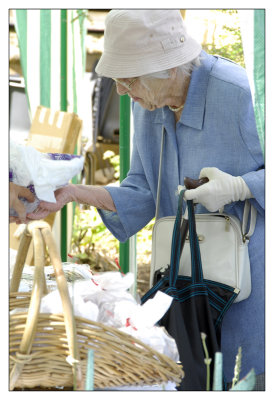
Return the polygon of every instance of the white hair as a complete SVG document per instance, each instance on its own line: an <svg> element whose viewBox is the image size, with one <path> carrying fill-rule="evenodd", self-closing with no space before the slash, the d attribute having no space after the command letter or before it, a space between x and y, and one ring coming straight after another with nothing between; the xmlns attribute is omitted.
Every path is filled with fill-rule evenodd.
<svg viewBox="0 0 274 400"><path fill-rule="evenodd" d="M193 70L201 65L200 55L193 60L185 64L182 64L176 67L184 74L182 75L190 75ZM166 79L170 77L170 69L166 69L168 70L165 70L153 73L140 76L140 81L146 86L146 81L149 79Z"/></svg>

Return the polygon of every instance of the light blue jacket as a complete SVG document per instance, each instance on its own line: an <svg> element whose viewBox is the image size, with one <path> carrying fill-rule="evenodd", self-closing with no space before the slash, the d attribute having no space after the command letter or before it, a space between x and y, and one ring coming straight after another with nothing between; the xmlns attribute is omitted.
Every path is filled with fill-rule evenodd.
<svg viewBox="0 0 274 400"><path fill-rule="evenodd" d="M202 65L193 71L185 105L179 122L175 125L174 114L166 107L151 112L144 109L137 103L133 104L134 126L133 151L130 171L120 187L106 187L113 199L118 213L99 210L105 225L122 242L143 228L155 215L162 126L164 125L167 133L163 158L163 170L159 217L167 216L176 214L178 196L176 195L177 185L182 184L185 176L198 179L202 167L215 167L234 176L242 176L255 198L251 200L258 211L256 229L249 243L252 277L252 293L248 299L233 305L224 318L222 330L222 349L224 361L224 370L227 381L231 381L234 371L235 358L239 346L242 346L242 372L243 376L253 367L257 375L264 372L264 162L255 122L251 95L245 70L232 62L202 53ZM224 211L242 218L243 201L227 205ZM199 204L197 212L209 212Z"/></svg>

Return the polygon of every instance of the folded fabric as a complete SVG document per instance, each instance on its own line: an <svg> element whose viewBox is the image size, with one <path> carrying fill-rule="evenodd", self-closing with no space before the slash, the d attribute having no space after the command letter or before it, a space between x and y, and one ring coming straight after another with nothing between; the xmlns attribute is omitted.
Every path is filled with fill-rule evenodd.
<svg viewBox="0 0 274 400"><path fill-rule="evenodd" d="M41 200L56 203L54 191L59 188L68 184L71 179L79 173L83 169L84 159L82 156L68 154L52 153L42 153L30 146L26 146L12 141L10 141L10 155L9 180L20 186L28 187L35 196L35 201L31 204L25 199L21 199L26 207L27 213L33 212L37 207ZM16 210L10 209L10 216L17 216Z"/></svg>

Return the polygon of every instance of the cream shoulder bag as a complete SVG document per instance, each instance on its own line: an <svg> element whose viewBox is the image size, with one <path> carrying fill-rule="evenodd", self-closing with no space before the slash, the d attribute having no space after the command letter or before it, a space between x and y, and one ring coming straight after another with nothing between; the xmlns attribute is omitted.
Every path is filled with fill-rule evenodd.
<svg viewBox="0 0 274 400"><path fill-rule="evenodd" d="M234 302L242 301L247 298L251 292L251 283L250 264L248 250L249 239L255 230L257 210L246 199L244 211L242 224L237 217L221 213L196 214L196 228L200 247L204 278L210 280L222 283L233 287L240 292ZM175 215L158 219L158 215L160 199L162 164L162 157L164 145L165 132L163 127L158 183L156 210L156 221L153 229L152 242L152 251L150 281L150 287L152 287L155 281L155 277L164 273L170 263L170 259L172 235L175 219ZM181 255L179 271L179 275L191 276L191 261L188 239L187 239ZM247 233L247 223L250 214L249 229Z"/></svg>

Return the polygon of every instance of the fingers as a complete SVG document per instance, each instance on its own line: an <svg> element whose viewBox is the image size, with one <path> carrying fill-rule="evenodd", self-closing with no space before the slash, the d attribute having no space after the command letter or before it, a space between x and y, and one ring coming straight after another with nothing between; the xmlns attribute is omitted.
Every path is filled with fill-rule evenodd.
<svg viewBox="0 0 274 400"><path fill-rule="evenodd" d="M196 197L196 190L198 189L193 189L189 190L186 190L184 196L185 200L194 200Z"/></svg>
<svg viewBox="0 0 274 400"><path fill-rule="evenodd" d="M18 220L13 221L17 223L20 221L19 223L25 223L26 221L26 211L24 203L19 199L25 198L27 201L32 202L36 199L34 195L28 188L17 185L12 182L9 183L10 191L10 208L15 210L17 214L18 218Z"/></svg>
<svg viewBox="0 0 274 400"><path fill-rule="evenodd" d="M200 172L199 179L206 178L208 178L209 182L204 183L195 189L190 189L186 190L184 197L187 200L195 200L197 201L201 195L208 191L210 183L210 181L214 176L216 172L218 169L214 167L204 167Z"/></svg>
<svg viewBox="0 0 274 400"><path fill-rule="evenodd" d="M26 200L30 202L34 202L35 198L34 194L27 188L25 187L20 187L18 191L18 196L25 198Z"/></svg>
<svg viewBox="0 0 274 400"><path fill-rule="evenodd" d="M208 190L207 189L206 186L210 183L205 183L205 184L195 189L186 190L184 196L186 200L195 200L199 199L200 196L203 195L204 192Z"/></svg>
<svg viewBox="0 0 274 400"><path fill-rule="evenodd" d="M24 205L17 197L13 202L13 208L16 212L18 214L18 218L25 223L26 217L26 210Z"/></svg>
<svg viewBox="0 0 274 400"><path fill-rule="evenodd" d="M211 179L212 179L212 178L218 169L214 167L206 167L204 168L200 171L199 179L200 178L208 177L206 178Z"/></svg>
<svg viewBox="0 0 274 400"><path fill-rule="evenodd" d="M21 221L18 217L13 216L9 216L9 223L13 223L20 224L25 222Z"/></svg>
<svg viewBox="0 0 274 400"><path fill-rule="evenodd" d="M60 207L61 208L58 202L57 203L53 203L42 201L39 204L39 208L40 210L44 209L42 210L47 210L49 212L55 212L59 211Z"/></svg>
<svg viewBox="0 0 274 400"><path fill-rule="evenodd" d="M206 177L210 180L215 179L220 179L225 177L229 175L229 174L226 173L215 167L204 167L200 172L200 178Z"/></svg>
<svg viewBox="0 0 274 400"><path fill-rule="evenodd" d="M51 211L43 209L42 210L39 206L34 212L27 214L27 220L34 220L43 219L48 216L51 212Z"/></svg>

